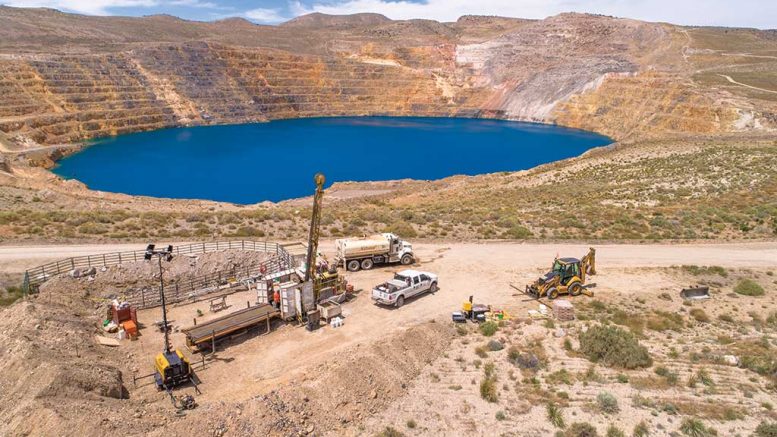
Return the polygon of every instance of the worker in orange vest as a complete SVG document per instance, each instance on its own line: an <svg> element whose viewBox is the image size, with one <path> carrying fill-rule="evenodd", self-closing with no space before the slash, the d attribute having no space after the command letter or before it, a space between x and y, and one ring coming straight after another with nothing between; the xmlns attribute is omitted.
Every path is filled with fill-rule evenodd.
<svg viewBox="0 0 777 437"><path fill-rule="evenodd" d="M276 309L280 307L280 294L278 289L276 287L273 296L273 305Z"/></svg>

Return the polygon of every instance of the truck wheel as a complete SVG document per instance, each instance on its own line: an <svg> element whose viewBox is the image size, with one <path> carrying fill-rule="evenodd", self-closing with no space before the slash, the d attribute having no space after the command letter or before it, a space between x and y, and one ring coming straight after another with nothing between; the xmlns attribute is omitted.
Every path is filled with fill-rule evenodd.
<svg viewBox="0 0 777 437"><path fill-rule="evenodd" d="M374 264L373 260L368 258L361 261L361 268L364 270L369 270L373 268Z"/></svg>
<svg viewBox="0 0 777 437"><path fill-rule="evenodd" d="M356 272L359 271L361 266L359 261L357 260L352 260L347 262L347 270L352 272Z"/></svg>
<svg viewBox="0 0 777 437"><path fill-rule="evenodd" d="M575 282L568 287L568 291L571 296L578 296L581 294L582 290L582 286L579 282Z"/></svg>
<svg viewBox="0 0 777 437"><path fill-rule="evenodd" d="M413 263L413 258L410 254L406 254L402 256L401 261L400 261L402 265L409 265Z"/></svg>
<svg viewBox="0 0 777 437"><path fill-rule="evenodd" d="M555 287L553 287L549 289L546 294L549 299L552 300L557 298L559 294L558 289Z"/></svg>
<svg viewBox="0 0 777 437"><path fill-rule="evenodd" d="M397 308L401 308L403 306L404 302L404 296L399 296L396 302L396 306Z"/></svg>
<svg viewBox="0 0 777 437"><path fill-rule="evenodd" d="M433 282L430 287L429 291L432 293L434 293L438 291L438 286L437 282Z"/></svg>

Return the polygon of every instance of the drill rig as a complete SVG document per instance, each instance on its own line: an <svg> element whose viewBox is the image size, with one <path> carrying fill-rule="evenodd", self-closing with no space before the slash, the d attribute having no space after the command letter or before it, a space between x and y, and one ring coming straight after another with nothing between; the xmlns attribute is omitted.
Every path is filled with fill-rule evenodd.
<svg viewBox="0 0 777 437"><path fill-rule="evenodd" d="M344 278L339 275L335 264L329 265L327 271L318 272L318 251L323 194L323 187L325 183L325 176L319 172L314 178L316 186L313 202L313 208L309 233L308 244L308 248L306 258L304 283L311 281L315 300L318 303L322 291L331 287L333 295L345 290L346 283Z"/></svg>
<svg viewBox="0 0 777 437"><path fill-rule="evenodd" d="M535 298L547 297L551 300L557 298L561 294L568 294L572 296L578 296L587 288L595 284L586 285L587 276L596 274L595 265L595 248L590 248L589 252L582 259L572 258L556 258L553 263L551 270L543 276L539 278L532 284L526 286L525 293Z"/></svg>

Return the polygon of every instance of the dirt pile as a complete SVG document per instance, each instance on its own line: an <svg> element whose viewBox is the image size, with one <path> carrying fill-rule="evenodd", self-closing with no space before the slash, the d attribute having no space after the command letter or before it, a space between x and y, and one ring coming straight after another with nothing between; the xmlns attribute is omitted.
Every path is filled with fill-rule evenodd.
<svg viewBox="0 0 777 437"><path fill-rule="evenodd" d="M52 278L40 288L57 293L65 291L69 293L88 292L97 297L109 297L144 288L155 288L159 286L159 263L155 260L132 262L106 267L98 267L95 274L78 277L64 275ZM166 284L185 283L191 279L223 273L225 279L248 269L255 269L261 264L271 259L272 255L266 253L234 250L229 250L188 256L179 254L169 262L163 260L164 278Z"/></svg>
<svg viewBox="0 0 777 437"><path fill-rule="evenodd" d="M89 301L78 295L54 300L44 292L38 296L19 302L0 312L0 430L1 435L97 435L105 433L118 426L120 421L132 418L133 406L127 401L126 374L121 362L124 357L114 349L101 348L94 343L93 336L98 332L97 325L100 318ZM151 427L136 422L134 429L140 432Z"/></svg>
<svg viewBox="0 0 777 437"><path fill-rule="evenodd" d="M339 434L349 427L376 413L407 392L409 382L419 375L423 368L442 354L448 346L453 336L453 329L447 324L423 323L373 345L353 347L337 354L326 363L309 370L303 378L266 395L261 395L244 402L211 404L204 406L185 420L173 423L164 431L179 434L206 432L212 435L256 435L260 434L273 436Z"/></svg>

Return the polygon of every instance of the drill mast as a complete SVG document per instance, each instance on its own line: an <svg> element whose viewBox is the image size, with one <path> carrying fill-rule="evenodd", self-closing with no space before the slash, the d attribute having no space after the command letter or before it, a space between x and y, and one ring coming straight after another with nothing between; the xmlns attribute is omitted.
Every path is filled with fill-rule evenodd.
<svg viewBox="0 0 777 437"><path fill-rule="evenodd" d="M306 261L305 282L312 280L315 276L320 230L321 213L323 194L323 186L325 182L325 178L323 174L317 173L314 178L316 189L314 197L310 228L308 242L308 249Z"/></svg>

